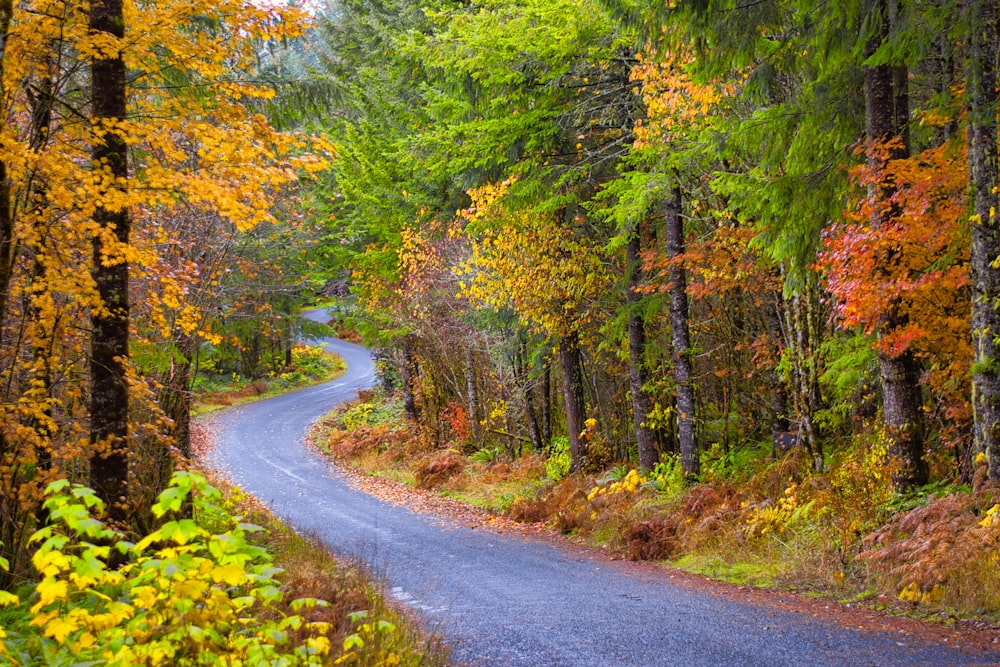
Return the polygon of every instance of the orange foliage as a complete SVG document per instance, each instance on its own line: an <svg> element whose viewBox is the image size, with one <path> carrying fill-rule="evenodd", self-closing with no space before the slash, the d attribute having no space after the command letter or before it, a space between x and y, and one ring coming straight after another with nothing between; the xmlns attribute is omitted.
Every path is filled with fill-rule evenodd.
<svg viewBox="0 0 1000 667"><path fill-rule="evenodd" d="M887 175L896 185L896 194L889 203L895 213L890 222L874 228L872 222L873 205L868 197L860 197L852 210L827 233L819 264L827 278L827 285L833 297L836 315L844 325L873 332L881 314L896 300L907 324L883 336L881 343L888 353L898 353L908 348L926 360L929 368L924 379L929 389L943 399L941 416L950 421L966 422L971 416L966 375L972 361L968 287L970 246L966 226L961 223L966 214L965 192L967 181L966 142L960 137L953 142L929 149L914 158L889 162ZM877 177L867 165L860 165L852 174L859 186L870 186Z"/></svg>

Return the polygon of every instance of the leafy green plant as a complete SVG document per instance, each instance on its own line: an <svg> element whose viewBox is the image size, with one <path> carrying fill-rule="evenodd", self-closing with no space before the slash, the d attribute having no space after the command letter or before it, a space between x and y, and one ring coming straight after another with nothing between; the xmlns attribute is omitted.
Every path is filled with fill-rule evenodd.
<svg viewBox="0 0 1000 667"><path fill-rule="evenodd" d="M498 460L501 455L501 449L496 447L491 448L488 447L482 448L470 455L470 460L486 465L490 464Z"/></svg>
<svg viewBox="0 0 1000 667"><path fill-rule="evenodd" d="M597 480L597 484L605 484L613 482L620 482L628 475L631 469L628 465L620 464L611 468Z"/></svg>
<svg viewBox="0 0 1000 667"><path fill-rule="evenodd" d="M0 603L19 605L9 625L0 664L95 665L319 665L330 651L329 624L310 622L298 614L284 615L275 607L283 597L269 553L246 539L259 528L230 517L225 532L211 533L186 514L189 507L220 521L219 492L199 474L178 471L151 509L163 525L134 544L99 519L105 507L92 490L61 480L49 484L45 506L52 522L30 538L38 546L31 562L42 578L24 601L4 595ZM321 600L303 599L291 603L295 610L327 604Z"/></svg>
<svg viewBox="0 0 1000 667"><path fill-rule="evenodd" d="M681 494L687 485L679 457L667 455L655 465L648 475L647 488L661 495L668 496L673 496Z"/></svg>
<svg viewBox="0 0 1000 667"><path fill-rule="evenodd" d="M571 465L570 445L568 437L564 436L558 436L552 439L551 453L546 464L546 471L547 477L553 481L558 481L562 479L569 473Z"/></svg>
<svg viewBox="0 0 1000 667"><path fill-rule="evenodd" d="M340 416L340 420L346 430L351 431L361 427L370 427L402 421L402 405L400 400L393 398L372 397L372 399L353 406L347 410Z"/></svg>
<svg viewBox="0 0 1000 667"><path fill-rule="evenodd" d="M393 652L391 639L396 630L396 626L391 622L384 620L370 620L368 610L362 610L350 614L350 618L356 630L343 640L343 654L333 663L339 665L396 665L400 663L400 657Z"/></svg>

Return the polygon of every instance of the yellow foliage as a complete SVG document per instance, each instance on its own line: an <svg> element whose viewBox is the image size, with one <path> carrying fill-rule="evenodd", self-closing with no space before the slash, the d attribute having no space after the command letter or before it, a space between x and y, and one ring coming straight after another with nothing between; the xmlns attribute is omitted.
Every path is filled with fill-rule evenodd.
<svg viewBox="0 0 1000 667"><path fill-rule="evenodd" d="M631 469L620 480L612 482L606 485L600 485L593 487L586 497L591 501L595 498L602 495L613 495L625 493L635 493L641 486L649 481L648 476L640 475L637 469Z"/></svg>

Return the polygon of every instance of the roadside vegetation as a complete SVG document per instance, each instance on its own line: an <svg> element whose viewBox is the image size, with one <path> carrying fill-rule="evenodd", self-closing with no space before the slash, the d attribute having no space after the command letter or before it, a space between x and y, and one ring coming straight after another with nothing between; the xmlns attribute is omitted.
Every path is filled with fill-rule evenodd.
<svg viewBox="0 0 1000 667"><path fill-rule="evenodd" d="M214 359L210 357L198 370L192 383L193 401L192 414L200 414L252 400L260 399L331 380L345 372L347 366L338 355L328 352L319 347L299 344L291 348L288 365L283 364L256 377L247 377L235 372L228 373L218 370Z"/></svg>
<svg viewBox="0 0 1000 667"><path fill-rule="evenodd" d="M832 452L824 473L816 473L806 449L797 446L773 459L771 443L753 443L725 455L717 447L701 454L701 480L687 480L676 457L668 455L650 471L625 461L605 469L569 473L569 460L533 451L529 445L478 447L467 439L440 440L405 418L400 395L373 393L322 418L311 434L312 441L341 463L366 474L392 479L410 487L432 491L523 522L544 523L553 530L604 548L617 557L660 562L730 582L783 589L951 622L967 618L994 624L1000 617L1000 578L996 571L997 546L1000 542L1000 488L984 483L985 461L978 461L976 488L941 483L902 494L893 491L884 442Z"/></svg>
<svg viewBox="0 0 1000 667"><path fill-rule="evenodd" d="M128 667L135 665L444 665L444 652L413 629L417 627L387 605L359 570L336 563L324 549L293 533L236 489L219 490L198 473L177 472L152 507L160 525L134 542L99 519L105 509L92 490L63 481L50 484L44 505L51 522L31 537L36 583L26 583L0 598L0 664L21 666L98 664Z"/></svg>

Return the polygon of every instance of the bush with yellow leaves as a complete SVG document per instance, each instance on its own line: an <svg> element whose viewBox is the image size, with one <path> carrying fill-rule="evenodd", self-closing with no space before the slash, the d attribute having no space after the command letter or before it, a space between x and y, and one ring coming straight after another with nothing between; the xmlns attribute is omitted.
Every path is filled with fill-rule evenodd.
<svg viewBox="0 0 1000 667"><path fill-rule="evenodd" d="M604 480L593 487L587 496L588 500L592 500L597 497L603 495L614 495L622 493L634 493L644 484L648 481L648 477L644 475L640 475L637 469L630 469L622 475L620 469L616 469L611 477Z"/></svg>
<svg viewBox="0 0 1000 667"><path fill-rule="evenodd" d="M1 595L7 636L0 636L0 665L284 665L322 665L331 651L328 623L309 622L297 614L284 615L276 608L282 596L269 553L246 539L258 528L229 516L216 503L221 494L198 474L177 472L152 509L163 524L156 530L134 544L99 520L104 505L91 490L64 480L50 484L45 503L51 523L30 538L38 546L31 562L42 579L28 592ZM192 508L197 515L210 515L215 525L228 524L223 532L211 533L187 515ZM291 603L296 611L327 604L319 599L302 599Z"/></svg>
<svg viewBox="0 0 1000 667"><path fill-rule="evenodd" d="M810 515L814 505L814 500L802 503L799 498L799 485L793 482L784 491L776 504L768 500L757 506L744 508L750 510L746 532L747 536L762 536L770 532L784 533L788 529L800 523Z"/></svg>

